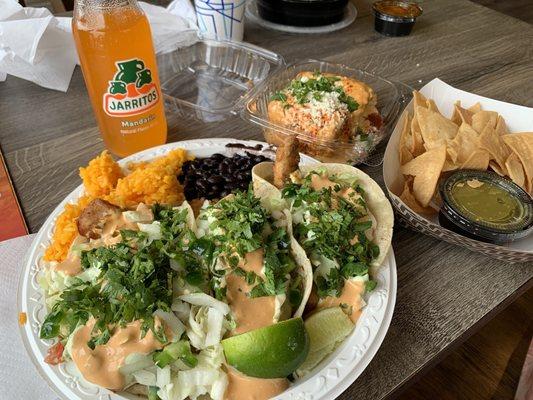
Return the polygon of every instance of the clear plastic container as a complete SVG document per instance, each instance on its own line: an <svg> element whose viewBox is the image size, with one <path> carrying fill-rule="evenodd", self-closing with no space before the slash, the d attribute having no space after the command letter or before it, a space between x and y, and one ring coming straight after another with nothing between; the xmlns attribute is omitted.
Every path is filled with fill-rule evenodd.
<svg viewBox="0 0 533 400"><path fill-rule="evenodd" d="M298 135L300 151L324 162L335 162L353 164L363 162L383 139L389 135L399 114L407 102L410 92L409 88L404 85L395 83L364 71L337 64L314 60L304 60L289 65L272 75L255 95L248 101L245 113L247 119L263 127L266 142L277 145L288 135ZM272 123L268 116L268 104L273 94L285 88L295 78L297 74L304 71L330 73L357 79L371 86L377 95L377 108L383 120L383 124L379 129L366 132L362 135L364 139L350 142L343 142L336 140L322 140L307 132L294 130L285 126Z"/></svg>
<svg viewBox="0 0 533 400"><path fill-rule="evenodd" d="M191 45L158 56L158 65L162 89L168 112L176 113L182 117L192 117L205 122L221 121L231 116L239 115L244 119L264 128L265 139L269 144L278 145L286 135L298 135L301 152L325 162L336 162L353 164L364 162L378 143L388 136L399 114L409 99L410 89L404 85L392 82L364 71L337 64L314 60L306 60L286 65L280 55L250 44L198 37L198 41ZM270 97L277 91L284 88L300 71L316 71L333 73L361 80L371 86L377 94L378 103L377 107L384 121L380 129L369 134L367 139L348 143L320 140L306 132L296 131L273 123L269 120L267 108ZM381 164L381 156L378 161L372 164Z"/></svg>
<svg viewBox="0 0 533 400"><path fill-rule="evenodd" d="M259 86L269 76L279 70L284 63L282 57L277 54L250 44L223 40L216 40L199 37L197 42L189 46L180 48L167 53L158 55L157 59L161 85L167 108L167 112L174 112L182 116L192 116L205 122L210 122L224 120L229 116L238 114L244 107L250 97L254 95Z"/></svg>

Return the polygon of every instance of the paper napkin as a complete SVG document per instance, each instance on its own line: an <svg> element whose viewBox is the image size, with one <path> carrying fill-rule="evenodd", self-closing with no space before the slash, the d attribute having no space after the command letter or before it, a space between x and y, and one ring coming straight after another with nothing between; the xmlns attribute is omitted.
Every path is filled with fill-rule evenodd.
<svg viewBox="0 0 533 400"><path fill-rule="evenodd" d="M30 81L47 88L66 91L78 60L71 30L71 17L54 17L47 8L21 7L16 0L0 0L0 81L5 80L8 74ZM150 22L156 52L165 52L195 42L197 29L194 9L189 0L175 0L166 8L144 3L140 3Z"/></svg>
<svg viewBox="0 0 533 400"><path fill-rule="evenodd" d="M17 292L20 271L23 267L22 261L32 242L35 235L30 235L6 241L0 242L0 272L1 276L0 283L0 346L1 350L0 355L0 399L6 399L57 400L58 398L48 386L38 373L27 354L22 342L18 325Z"/></svg>

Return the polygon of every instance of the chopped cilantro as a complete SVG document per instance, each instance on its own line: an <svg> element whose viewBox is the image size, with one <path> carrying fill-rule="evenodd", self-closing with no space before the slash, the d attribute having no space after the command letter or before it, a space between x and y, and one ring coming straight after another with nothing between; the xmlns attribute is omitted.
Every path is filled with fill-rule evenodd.
<svg viewBox="0 0 533 400"><path fill-rule="evenodd" d="M274 101L278 101L285 102L287 101L287 96L283 93L280 90L272 95L270 99Z"/></svg>
<svg viewBox="0 0 533 400"><path fill-rule="evenodd" d="M271 96L271 100L277 100L287 104L287 93L291 94L295 99L298 104L303 104L307 103L312 99L318 101L322 100L324 93L328 93L337 92L339 101L347 106L348 111L352 112L358 109L359 105L354 98L346 94L342 86L335 84L341 79L336 76L323 76L320 72L315 71L312 78L303 78L293 79L285 90L276 92Z"/></svg>
<svg viewBox="0 0 533 400"><path fill-rule="evenodd" d="M365 287L367 291L371 291L374 290L377 285L377 282L373 280L370 280L365 283Z"/></svg>
<svg viewBox="0 0 533 400"><path fill-rule="evenodd" d="M213 235L212 239L218 244L218 251L226 256L230 264L234 267L237 265L240 257L261 247L262 237L263 230L268 221L267 211L262 207L258 198L254 196L253 192L250 188L247 192L237 192L232 197L223 199L217 203L209 207L207 213L211 213L215 220L210 225L210 230L215 232L219 231L223 233ZM236 253L239 257L231 257Z"/></svg>
<svg viewBox="0 0 533 400"><path fill-rule="evenodd" d="M161 239L148 242L146 233L129 230L120 231L123 241L113 246L97 248L81 252L81 263L83 268L96 267L101 271L96 283L78 281L62 292L59 298L46 318L41 328L40 337L50 339L59 336L66 337L71 334L78 324L85 324L92 316L96 321L88 345L92 348L97 345L104 344L110 339L112 327L123 326L135 320L142 320L141 328L143 336L150 330L162 344L168 341L162 326L157 327L152 313L158 309L168 311L172 302L172 281L179 273L170 268L170 260L176 260L183 268L184 277L189 284L200 285L207 283L208 271L201 257L212 253L214 247L205 239L196 239L194 234L186 225L186 211L163 207L156 204L153 208L154 219L160 223Z"/></svg>
<svg viewBox="0 0 533 400"><path fill-rule="evenodd" d="M340 295L345 279L356 276L361 276L367 274L372 260L379 255L379 247L366 237L365 232L372 227L372 222L367 217L367 208L363 198L357 198L365 192L356 182L349 185L343 184L340 179L336 181L334 176L329 177L336 185L318 190L314 190L311 185L312 173L305 177L301 183L291 183L282 190L282 197L292 200L293 208L297 212L305 212L302 222L295 224L294 235L309 255L320 256L337 263L340 267L330 269L327 276L317 276L315 280L319 297ZM346 191L347 195L342 196L344 189L353 189Z"/></svg>

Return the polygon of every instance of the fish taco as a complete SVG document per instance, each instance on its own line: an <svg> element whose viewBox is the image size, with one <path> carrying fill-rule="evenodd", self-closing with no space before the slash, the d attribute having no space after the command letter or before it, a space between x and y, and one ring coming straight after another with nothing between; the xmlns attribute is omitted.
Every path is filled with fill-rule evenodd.
<svg viewBox="0 0 533 400"><path fill-rule="evenodd" d="M313 276L313 289L306 308L308 313L318 309L340 306L355 324L364 306L363 294L377 285L372 278L385 259L391 245L393 225L393 212L390 204L378 184L362 171L354 167L342 164L319 164L303 166L295 170L297 156L288 147L290 143L278 150L275 163L267 162L256 165L252 171L254 189L258 195L275 199L290 211L295 238L305 251L312 264Z"/></svg>
<svg viewBox="0 0 533 400"><path fill-rule="evenodd" d="M292 317L301 317L311 291L312 269L305 252L293 237L291 215L276 198L264 197L256 197L251 188L246 192L236 192L201 210L198 219L198 235L212 237L218 249L210 269L217 298L228 303L236 324L230 335L239 334L273 324Z"/></svg>

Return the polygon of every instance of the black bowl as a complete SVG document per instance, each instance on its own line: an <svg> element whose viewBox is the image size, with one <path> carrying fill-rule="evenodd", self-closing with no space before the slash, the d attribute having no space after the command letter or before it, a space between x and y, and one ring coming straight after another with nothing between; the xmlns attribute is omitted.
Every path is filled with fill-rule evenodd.
<svg viewBox="0 0 533 400"><path fill-rule="evenodd" d="M321 26L336 23L342 20L345 8L349 0L257 0L257 6L259 15L264 19L274 23L292 26L304 26L308 27L315 26Z"/></svg>

